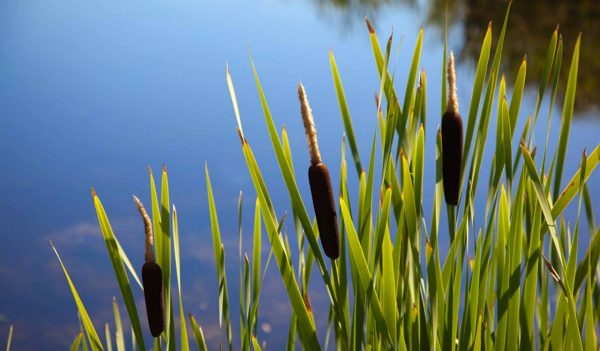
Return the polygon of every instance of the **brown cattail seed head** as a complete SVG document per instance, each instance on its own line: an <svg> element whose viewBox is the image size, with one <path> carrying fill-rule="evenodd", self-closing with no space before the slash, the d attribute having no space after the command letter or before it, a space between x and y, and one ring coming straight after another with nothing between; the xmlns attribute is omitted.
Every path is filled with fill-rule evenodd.
<svg viewBox="0 0 600 351"><path fill-rule="evenodd" d="M165 325L164 293L162 279L162 272L160 266L154 262L147 262L143 265L142 272L142 279L144 290L144 295L146 304L147 316L151 333L153 337L158 337L163 332Z"/></svg>
<svg viewBox="0 0 600 351"><path fill-rule="evenodd" d="M317 219L317 225L319 228L319 235L321 239L321 245L323 245L323 250L328 257L332 259L337 259L340 255L340 241L338 227L337 214L335 210L335 203L333 200L333 193L331 185L331 178L328 170L324 163L311 164L308 170L308 180L310 184L310 191L312 195L313 205Z"/></svg>
<svg viewBox="0 0 600 351"><path fill-rule="evenodd" d="M338 259L340 252L339 236L337 216L329 173L327 167L322 163L312 164L309 168L309 180L314 209L320 234L320 238L325 254L332 259Z"/></svg>
<svg viewBox="0 0 600 351"><path fill-rule="evenodd" d="M309 168L309 181L315 214L320 235L320 239L325 253L330 259L337 259L339 256L339 238L337 218L330 177L327 167L321 162L321 158L317 141L316 130L310 106L302 83L299 83L298 92L301 108L301 112L311 160L311 164Z"/></svg>
<svg viewBox="0 0 600 351"><path fill-rule="evenodd" d="M160 267L155 261L153 247L153 239L152 224L149 215L141 202L136 196L132 196L139 212L144 222L145 236L145 262L142 269L142 282L144 290L148 322L152 336L157 338L161 334L165 326L165 320L164 293L162 281L162 272Z"/></svg>
<svg viewBox="0 0 600 351"><path fill-rule="evenodd" d="M449 93L447 106L447 110L442 117L442 125L441 129L442 137L442 160L443 182L446 204L457 206L460 190L460 172L462 163L463 143L463 132L462 119L458 112L458 104L456 92L456 79L454 67L454 58L451 51L448 63L448 77Z"/></svg>

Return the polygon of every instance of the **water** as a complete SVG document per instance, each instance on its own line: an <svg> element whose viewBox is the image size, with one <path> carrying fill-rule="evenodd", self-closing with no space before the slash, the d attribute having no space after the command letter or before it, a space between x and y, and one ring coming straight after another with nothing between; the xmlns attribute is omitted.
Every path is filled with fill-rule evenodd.
<svg viewBox="0 0 600 351"><path fill-rule="evenodd" d="M304 83L317 120L321 149L337 187L340 144L343 130L330 73L328 50L333 49L344 84L363 160L367 156L375 124L373 95L379 86L367 32L362 20L366 13L373 19L382 40L393 27L400 50L395 59L397 88L404 91L407 69L419 28L426 27L421 64L428 76L429 117L427 150L432 151L432 132L438 127L442 40L438 5L411 1L389 2L379 7L357 3L286 0L247 2L233 0L220 2L182 1L167 5L159 2L93 3L66 1L41 3L32 1L4 2L0 5L0 154L4 166L0 173L0 223L2 242L0 249L0 346L6 338L9 324L15 324L14 349L66 349L78 332L76 308L48 241L53 239L100 334L105 321L113 325L111 297L120 296L97 224L89 187L94 186L103 202L116 233L135 266L141 268L143 257L143 226L130 197L133 193L149 204L147 165L158 174L163 162L168 166L172 200L178 208L182 245L184 306L198 318L213 349L218 338L217 290L204 181L204 163L209 165L225 243L232 301L237 301L237 250L236 205L239 191L244 191L245 223L251 224L254 191L243 160L225 77L225 63L230 65L246 133L261 166L279 215L290 208L266 130L248 58L249 47L278 126L287 126L298 174L304 174L308 159L295 91L299 79ZM584 36L578 95L582 96L572 128L565 179L576 169L583 147L590 151L599 141L595 60L584 61L594 50L591 33ZM463 110L467 108L474 73L472 45L479 45L488 17L499 18L497 9L463 5L453 9L449 44L457 52L459 96ZM268 323L259 335L274 349L280 349L287 335L289 304L274 269L264 288L260 323ZM503 68L510 82L526 48L531 66L527 76L535 77L535 61L542 57L556 20L536 38L522 47L508 46ZM578 24L594 32L594 22L585 21L565 26L560 16L561 30L565 31L565 59L562 70L567 71ZM533 111L537 84L533 78L521 105L521 119ZM326 299L316 279L312 305L323 305ZM548 107L542 108L537 142L542 144ZM588 184L595 195L600 187L600 178L595 174ZM324 337L325 314L317 314L320 337ZM513 29L520 34L519 11L515 10ZM561 111L556 110L553 121L555 139ZM133 289L143 318L141 291ZM308 182L298 185L308 201ZM426 173L425 184L432 184L432 174ZM350 181L356 183L352 167ZM233 321L239 320L234 307Z"/></svg>

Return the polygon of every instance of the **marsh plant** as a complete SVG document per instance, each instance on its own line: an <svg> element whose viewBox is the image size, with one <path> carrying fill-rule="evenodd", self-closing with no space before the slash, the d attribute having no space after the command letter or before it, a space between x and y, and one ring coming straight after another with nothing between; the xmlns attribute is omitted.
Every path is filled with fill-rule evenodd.
<svg viewBox="0 0 600 351"><path fill-rule="evenodd" d="M525 116L519 111L527 74L527 61L521 61L516 77L507 77L499 71L510 4L496 43L492 45L492 24L486 29L482 42L470 99L461 112L456 99L453 60L444 45L440 98L443 115L427 115L427 76L418 70L422 48L423 30L418 34L403 96L395 87L388 69L392 37L383 48L372 26L366 22L380 80L376 128L369 156L359 154L349 108L334 55L330 53L331 72L346 135L342 142L338 196L334 197L329 174L320 157L314 129L322 115L309 118L308 96L301 85L298 123L303 114L311 157L311 172L296 171L286 129L278 131L256 69L252 67L276 161L292 204L288 216L272 202L269 187L243 130L231 73L226 73L243 154L256 196L250 254L243 251L241 228L239 236L239 300L236 304L229 293L224 250L208 166L205 172L216 272L219 310L220 348L254 350L266 347L258 332L259 302L266 266L275 261L292 310L288 330L287 351L299 346L307 350L452 350L507 349L598 350L600 229L596 227L587 180L600 162L600 147L582 153L575 173L564 175L577 83L580 36L574 44L572 54L565 54L559 30L551 33L533 115ZM146 256L158 266L159 297L155 313L164 313L164 331L152 341L154 349L189 349L188 332L202 351L207 349L201 326L193 316L186 314L181 297L179 230L176 210L170 201L166 167L161 174L160 194L150 171L150 217L145 217L154 234L155 253ZM93 191L93 201L129 319L134 349L148 350L134 297L142 294L137 272L117 240L98 195ZM80 315L82 330L71 348L112 349L112 333L107 325L103 344L64 266L62 266ZM425 154L435 154L432 208L423 209ZM327 291L328 310L311 310L309 282L312 275ZM558 90L565 92L558 140L550 140L552 115ZM125 350L123 325L116 298L114 302L116 350ZM306 205L298 187L309 178L314 206ZM534 144L534 128L539 123L547 123L547 134L539 138L545 144ZM480 179L483 157L492 154L489 180ZM238 312L240 345L233 346L232 317ZM565 221L563 213L570 204L578 212L573 224ZM318 337L315 319L328 320L325 336ZM487 186L484 204L475 203L475 194L481 186ZM543 98L551 100L548 116L538 115ZM436 119L442 130L426 130L426 119ZM358 189L348 189L348 177L356 171ZM295 230L291 237L281 229L286 222L293 222ZM266 229L268 260L260 258ZM568 69L568 80L563 88L559 71ZM425 149L426 138L434 138L435 149ZM495 135L488 135L490 123L496 123ZM509 80L514 88L510 97L506 89ZM297 249L291 250L290 240L296 240ZM442 251L440 241L450 243ZM173 285L172 262L177 285Z"/></svg>

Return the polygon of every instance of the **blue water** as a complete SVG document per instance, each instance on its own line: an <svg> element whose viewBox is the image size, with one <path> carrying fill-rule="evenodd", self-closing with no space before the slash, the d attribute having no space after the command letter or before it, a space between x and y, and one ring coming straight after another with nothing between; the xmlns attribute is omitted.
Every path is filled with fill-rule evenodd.
<svg viewBox="0 0 600 351"><path fill-rule="evenodd" d="M254 191L242 155L225 77L226 62L232 71L246 136L255 151L280 216L290 207L267 134L249 62L250 49L277 124L288 129L299 180L303 178L308 159L296 95L297 82L302 79L314 110L322 153L337 186L341 139L343 130L328 61L329 48L334 51L345 87L363 160L367 158L376 122L373 96L379 85L367 32L361 20L349 22L336 10L297 0L279 0L252 2L230 1L182 1L167 4L155 1L104 2L58 1L53 2L7 1L0 3L0 231L0 346L5 340L10 323L14 325L13 349L66 349L79 331L76 308L49 241L53 239L101 336L105 321L114 329L111 305L112 296L121 298L98 227L89 187L95 186L117 235L136 268L143 264L143 227L130 196L134 193L149 205L148 165L158 174L164 162L168 167L172 202L177 206L181 231L183 295L184 306L198 318L213 349L218 341L217 289L204 180L204 163L209 164L226 250L232 302L237 302L237 243L236 210L239 191L243 191L246 224L251 224ZM432 136L438 125L442 44L439 29L427 27L425 14L416 6L395 6L382 8L373 16L382 41L393 27L400 52L395 58L397 87L403 92L412 51L420 26L426 27L421 63L428 76L428 170L433 160ZM264 287L260 337L273 349L280 349L287 336L289 306L276 272ZM578 114L572 125L568 162L564 178L568 179L577 167L583 147L590 151L599 141L597 111ZM466 60L458 65L459 96L462 112L467 109L474 72L472 62ZM533 112L536 91L528 89L521 108L521 119ZM462 43L459 23L451 29L449 45L459 51ZM428 209L434 175L427 171L424 208ZM547 105L542 110L537 141L543 143ZM324 338L326 313L317 311L320 338ZM317 281L313 305L327 302ZM592 193L599 193L600 177L596 174L589 180ZM142 291L133 288L144 321ZM553 121L555 139L561 111L556 110ZM308 184L299 184L308 204ZM357 180L349 162L350 182ZM490 139L495 138L494 123L490 123ZM565 43L568 58L573 43ZM237 306L231 312L237 323Z"/></svg>

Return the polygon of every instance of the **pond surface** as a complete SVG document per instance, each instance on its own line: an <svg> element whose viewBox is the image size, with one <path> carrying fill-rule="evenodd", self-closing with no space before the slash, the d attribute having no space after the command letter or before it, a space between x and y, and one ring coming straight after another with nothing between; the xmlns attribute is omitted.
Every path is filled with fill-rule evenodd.
<svg viewBox="0 0 600 351"><path fill-rule="evenodd" d="M225 244L232 302L237 300L238 275L236 214L238 193L243 190L245 230L249 234L255 196L240 148L233 111L225 79L226 62L232 72L245 131L262 168L279 214L289 209L289 201L270 145L249 62L249 47L278 126L288 129L296 168L301 176L309 163L295 90L300 79L304 83L315 115L323 157L329 165L336 188L343 128L329 68L329 48L334 52L343 80L362 156L366 159L376 123L373 96L380 86L363 17L369 15L383 41L393 28L396 41L394 59L396 86L403 92L413 47L421 25L426 30L420 67L427 70L429 103L425 189L432 189L433 133L439 123L443 15L441 2L383 1L376 6L364 1L182 1L170 3L139 1L94 3L62 0L53 2L5 1L0 4L0 178L0 287L0 346L4 342L10 323L15 325L13 349L66 349L79 331L76 308L49 242L54 241L99 332L107 321L113 326L111 297L120 295L97 223L89 186L94 186L105 206L116 234L136 267L143 266L143 226L130 196L134 193L149 204L148 165L158 173L164 162L168 167L172 202L178 207L182 247L183 303L204 328L211 350L216 348L218 337L217 289L204 180L205 161L210 169ZM600 140L598 45L593 42L598 33L598 6L593 1L557 2L534 1L529 8L516 1L510 24L502 69L511 82L523 56L527 53L529 85L521 107L520 121L533 112L541 63L552 31L559 23L565 44L563 71L567 71L577 33L584 30L576 115L573 122L564 179L576 170L583 149L592 150ZM496 36L505 7L482 1L460 1L451 7L449 45L457 53L459 98L463 110L468 107L477 56L487 22L493 17ZM290 309L274 264L263 288L260 337L273 349L281 349L286 339ZM548 103L540 111L536 141L543 145ZM553 115L551 140L556 140L562 110L558 106ZM327 300L317 280L312 305L322 306ZM317 313L319 336L324 339L326 312ZM597 173L589 180L592 193L599 196L600 178ZM299 185L307 204L309 196L307 181ZM134 289L143 319L142 291ZM429 209L431 193L426 193L424 207ZM529 24L534 12L541 21ZM356 184L356 175L349 171L351 184ZM231 312L237 327L237 306ZM489 135L496 135L491 122Z"/></svg>

